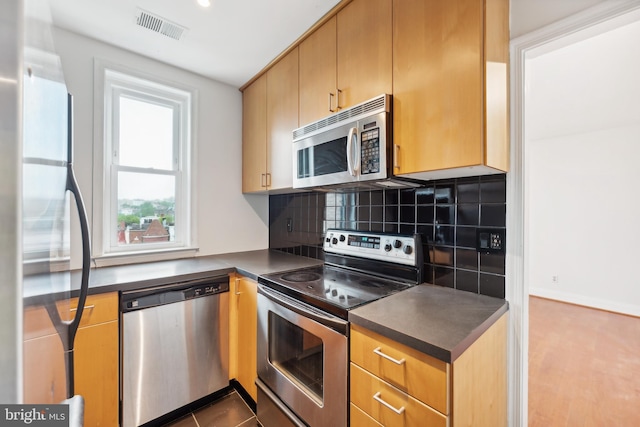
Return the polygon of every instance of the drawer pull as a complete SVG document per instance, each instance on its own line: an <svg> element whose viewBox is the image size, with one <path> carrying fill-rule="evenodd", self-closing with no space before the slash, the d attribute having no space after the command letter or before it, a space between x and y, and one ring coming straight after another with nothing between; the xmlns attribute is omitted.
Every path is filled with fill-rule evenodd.
<svg viewBox="0 0 640 427"><path fill-rule="evenodd" d="M398 409L394 407L390 404L385 401L380 397L381 393L382 392L377 392L373 397L373 399L380 403L397 414L400 415L405 411L405 407L403 406Z"/></svg>
<svg viewBox="0 0 640 427"><path fill-rule="evenodd" d="M84 307L84 310L89 310L95 308L95 305L89 305ZM69 310L70 312L77 311L77 308L70 308Z"/></svg>
<svg viewBox="0 0 640 427"><path fill-rule="evenodd" d="M402 365L405 363L405 359L403 358L399 360L396 359L390 356L385 354L381 351L381 347L377 347L372 351L376 354L398 365Z"/></svg>

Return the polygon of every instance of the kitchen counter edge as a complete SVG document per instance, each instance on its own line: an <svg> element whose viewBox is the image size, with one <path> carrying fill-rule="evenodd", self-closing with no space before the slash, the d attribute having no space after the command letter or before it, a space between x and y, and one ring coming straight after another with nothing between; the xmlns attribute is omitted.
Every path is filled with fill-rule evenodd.
<svg viewBox="0 0 640 427"><path fill-rule="evenodd" d="M259 275L302 268L322 264L322 260L293 255L273 250L259 250L221 254L201 257L108 267L95 268L90 271L89 295L112 292L135 290L204 278L221 276L236 272L256 281ZM23 301L25 306L42 304L48 301L64 298L79 296L81 271L70 271L25 277L23 283L25 289ZM71 282L71 290L67 289Z"/></svg>
<svg viewBox="0 0 640 427"><path fill-rule="evenodd" d="M509 311L508 302L505 300L429 284L421 284L353 310L349 314L349 321L402 344L448 363L452 363L501 317Z"/></svg>

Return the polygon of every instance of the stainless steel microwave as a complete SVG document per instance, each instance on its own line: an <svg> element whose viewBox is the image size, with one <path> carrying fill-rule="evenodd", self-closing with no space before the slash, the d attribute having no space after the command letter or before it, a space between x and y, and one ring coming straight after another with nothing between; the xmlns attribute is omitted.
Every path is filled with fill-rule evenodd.
<svg viewBox="0 0 640 427"><path fill-rule="evenodd" d="M392 140L391 96L386 94L333 114L323 119L295 130L293 134L293 188L301 188L344 186L355 186L382 181L392 176Z"/></svg>

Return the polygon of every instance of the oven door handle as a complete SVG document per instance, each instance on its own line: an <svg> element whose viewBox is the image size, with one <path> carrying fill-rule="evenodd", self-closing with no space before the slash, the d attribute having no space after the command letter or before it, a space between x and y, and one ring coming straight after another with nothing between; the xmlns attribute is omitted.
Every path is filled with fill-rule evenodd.
<svg viewBox="0 0 640 427"><path fill-rule="evenodd" d="M258 285L258 292L285 308L311 319L321 324L337 331L344 335L347 335L348 327L349 322L339 318L325 313L315 308L299 302L281 293L271 289L263 285Z"/></svg>

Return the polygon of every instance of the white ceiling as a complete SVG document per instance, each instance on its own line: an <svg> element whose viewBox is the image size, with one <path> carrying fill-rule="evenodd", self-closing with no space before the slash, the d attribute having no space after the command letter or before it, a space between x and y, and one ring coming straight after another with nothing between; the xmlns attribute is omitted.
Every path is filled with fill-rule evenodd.
<svg viewBox="0 0 640 427"><path fill-rule="evenodd" d="M340 0L211 0L210 8L203 8L194 0L50 0L54 25L64 29L120 47L237 87L241 86L261 70L331 9ZM600 0L511 0L511 38L516 37L604 1ZM177 41L136 25L135 18L138 7L189 29L181 40Z"/></svg>
<svg viewBox="0 0 640 427"><path fill-rule="evenodd" d="M238 87L244 84L330 10L340 0L211 0L210 8L203 8L193 0L50 0L53 22L58 27L108 43L205 76ZM189 29L179 41L136 25L138 7Z"/></svg>

